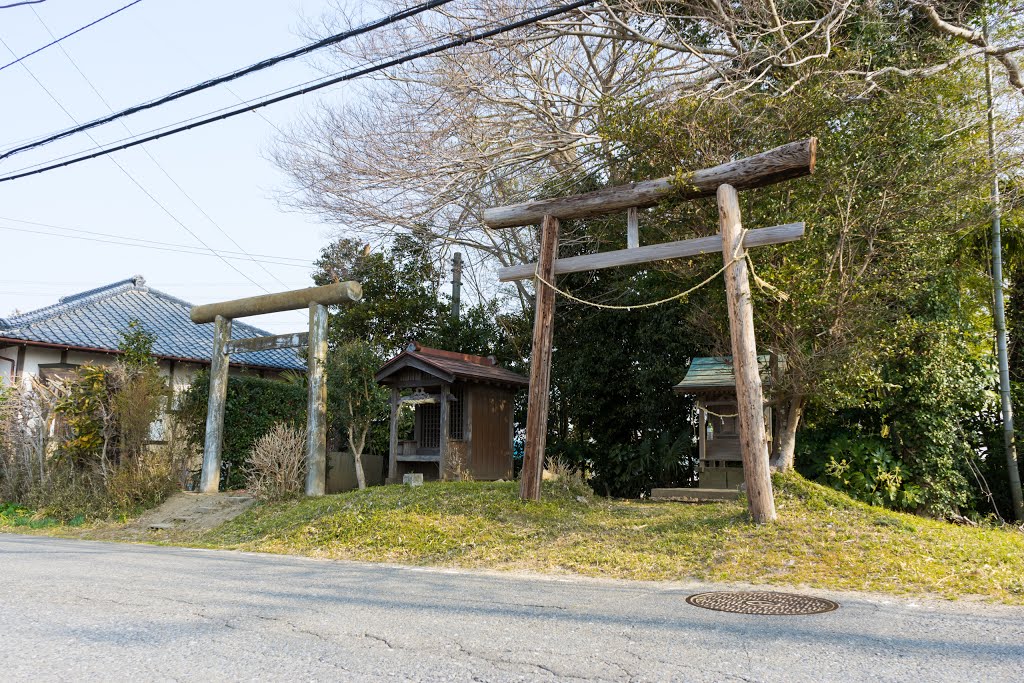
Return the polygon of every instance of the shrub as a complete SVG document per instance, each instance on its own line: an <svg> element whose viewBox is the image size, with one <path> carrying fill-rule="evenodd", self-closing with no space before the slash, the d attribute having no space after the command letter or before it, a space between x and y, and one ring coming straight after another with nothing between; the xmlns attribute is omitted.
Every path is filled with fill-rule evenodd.
<svg viewBox="0 0 1024 683"><path fill-rule="evenodd" d="M590 475L589 484L596 491L611 497L638 498L649 496L652 488L668 486L685 486L695 478L695 457L692 439L688 434L675 435L666 431L657 436L647 434L638 442L605 446L595 443L580 443L574 440L557 442L547 450L551 453L549 461L559 460L569 467L587 471Z"/></svg>
<svg viewBox="0 0 1024 683"><path fill-rule="evenodd" d="M248 490L256 497L267 500L276 500L298 496L303 492L305 473L305 452L306 430L294 428L284 423L276 423L268 433L257 439L250 453L245 470Z"/></svg>
<svg viewBox="0 0 1024 683"><path fill-rule="evenodd" d="M923 492L919 487L908 482L902 467L893 456L888 446L882 439L869 436L853 440L845 435L838 435L822 449L825 460L821 467L821 479L830 486L849 495L853 498L873 505L903 510L917 510L923 501Z"/></svg>
<svg viewBox="0 0 1024 683"><path fill-rule="evenodd" d="M195 455L182 440L169 440L166 444L141 448L132 456L122 455L101 459L92 451L76 450L76 457L69 457L65 445L76 438L71 429L51 429L61 414L56 405L67 398L70 386L81 378L72 378L65 383L55 382L45 385L33 380L0 406L0 432L4 437L0 444L0 500L25 506L46 516L65 521L77 518L124 518L160 503L172 492L178 489L189 458ZM98 426L99 433L114 434L115 429L102 422ZM119 454L115 447L110 453Z"/></svg>
<svg viewBox="0 0 1024 683"><path fill-rule="evenodd" d="M283 423L299 429L306 422L307 389L299 382L288 382L248 376L229 376L224 419L221 481L224 488L237 488L245 485L245 472L247 460L257 440L271 431L275 424ZM201 450L205 439L206 418L209 392L209 373L204 371L197 374L183 395L178 417L184 428L189 442Z"/></svg>
<svg viewBox="0 0 1024 683"><path fill-rule="evenodd" d="M124 517L158 504L180 484L194 454L180 438L156 447L148 442L150 426L158 418L168 394L167 385L150 353L153 338L133 324L124 336L124 356L111 366L84 366L68 378L46 381L25 377L15 389L5 391L0 398L0 500L26 506L38 512L61 520Z"/></svg>

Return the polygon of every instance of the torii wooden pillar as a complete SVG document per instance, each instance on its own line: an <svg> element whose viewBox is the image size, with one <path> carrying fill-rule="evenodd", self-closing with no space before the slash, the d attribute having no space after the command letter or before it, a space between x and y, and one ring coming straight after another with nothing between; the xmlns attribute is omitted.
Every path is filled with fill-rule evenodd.
<svg viewBox="0 0 1024 683"><path fill-rule="evenodd" d="M557 274L658 261L718 251L723 253L737 396L741 449L751 517L760 524L775 519L763 409L763 393L758 369L750 286L745 259L746 248L793 241L803 236L804 224L796 223L742 232L737 190L760 187L813 173L816 154L816 139L810 138L722 165L693 172L681 185L673 176L608 188L590 193L489 209L484 212L484 223L494 229L541 223L539 262L499 269L499 280L506 281L531 278L536 275L553 284ZM537 284L525 450L520 495L525 500L539 500L546 440L555 299L555 292L538 280ZM639 247L637 209L655 205L665 199L690 199L717 195L721 234L717 236ZM558 235L560 220L595 216L622 210L627 210L627 250L557 259Z"/></svg>
<svg viewBox="0 0 1024 683"><path fill-rule="evenodd" d="M219 487L223 440L223 426L230 357L231 353L243 353L283 348L308 347L308 386L306 475L305 490L307 496L322 496L325 491L326 461L326 373L328 304L351 304L362 299L362 287L358 282L350 281L323 286L290 291L192 307L190 318L197 324L215 322L214 342L211 363L211 377L200 489L200 493L216 493ZM309 308L309 332L231 340L231 325L233 318Z"/></svg>

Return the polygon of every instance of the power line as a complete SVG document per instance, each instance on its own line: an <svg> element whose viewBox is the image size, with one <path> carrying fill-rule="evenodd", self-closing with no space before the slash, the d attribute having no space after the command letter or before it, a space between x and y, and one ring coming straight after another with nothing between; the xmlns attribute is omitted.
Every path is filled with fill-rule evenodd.
<svg viewBox="0 0 1024 683"><path fill-rule="evenodd" d="M206 212L163 166L147 148L143 146L142 150L150 160L193 206L222 234L243 253L249 255L243 247ZM113 109L94 84L86 75L67 51L62 44L57 46L105 107L113 113ZM286 287L285 283L262 264L253 259L254 263L281 286ZM53 33L36 10L31 8L37 19L47 32L53 37ZM124 121L119 121L120 125L131 135L135 135Z"/></svg>
<svg viewBox="0 0 1024 683"><path fill-rule="evenodd" d="M229 87L225 89L231 94L243 105L251 104L280 94L289 92L295 88L320 83L332 76L326 76L308 80L297 85L282 88L245 100ZM225 106L170 123L151 128L141 135L149 135L168 130L175 127L193 122L200 121L203 117L230 111L232 106ZM24 171L38 169L46 165L73 158L79 155L95 150L102 149L102 145L94 144L93 146L43 161L29 164L14 170L11 174L19 174ZM105 143L109 145L116 145L137 139L141 136L134 134ZM260 117L279 132L284 133L278 126L268 119L258 110L254 108L253 113ZM429 45L430 41L422 41L417 45ZM109 151L119 151L113 149Z"/></svg>
<svg viewBox="0 0 1024 683"><path fill-rule="evenodd" d="M46 0L23 0L19 2L4 5L0 5L0 9L12 8L25 5L40 4Z"/></svg>
<svg viewBox="0 0 1024 683"><path fill-rule="evenodd" d="M134 238L120 237L116 238L127 241L117 241L113 239L103 239L95 237L85 237L77 235L73 235L0 225L0 230L71 239L89 242L102 243L161 251L203 256L213 256L221 259L242 260L240 261L250 260L251 256L236 256L228 255L232 252L222 252L210 250L201 250L197 247L192 247L188 245L177 245L178 248L160 246L130 241ZM313 267L311 263L304 264L265 260L261 259L261 262L273 265L309 269Z"/></svg>
<svg viewBox="0 0 1024 683"><path fill-rule="evenodd" d="M243 271L229 261L218 254L203 240L162 203L127 170L114 157L108 157L111 162L142 192L162 211L208 250L219 257L223 263L264 291L270 293L267 289L250 277ZM40 81L26 64L22 63L21 66L38 85L71 120L77 123L77 120L52 92ZM8 45L0 37L0 43L10 52L14 54ZM86 136L96 144L100 144L86 131Z"/></svg>
<svg viewBox="0 0 1024 683"><path fill-rule="evenodd" d="M282 62L369 32L426 11L452 2L452 0L430 0L412 7L386 16L358 27L335 34L324 39L289 52L256 63L229 73L174 92L159 98L90 121L51 135L29 144L14 148L0 155L1 160L23 151L42 146L63 138L148 109L156 107L276 65Z"/></svg>
<svg viewBox="0 0 1024 683"><path fill-rule="evenodd" d="M455 40L378 64L346 73L320 82L314 85L302 88L212 117L205 118L155 134L146 136L126 143L35 169L0 177L0 183L43 173L107 155L113 152L120 151L246 113L299 96L363 76L489 38L592 4L596 0L578 0L554 9L485 31L467 35Z"/></svg>
<svg viewBox="0 0 1024 683"><path fill-rule="evenodd" d="M0 221L5 221L69 232L136 242L153 245L183 248L203 251L199 247L170 242L166 242L110 233L102 232L80 228L73 228L42 222L0 216ZM305 265L310 263L309 259L304 258L262 254L251 254L259 258ZM227 250L216 250L220 253L236 256L249 255L248 252L238 252Z"/></svg>
<svg viewBox="0 0 1024 683"><path fill-rule="evenodd" d="M1 71L30 57L40 52L105 20L142 1L143 0L135 0L77 29L56 39L51 32L52 41L0 67ZM36 8L32 8L34 12Z"/></svg>
<svg viewBox="0 0 1024 683"><path fill-rule="evenodd" d="M34 280L12 279L0 279L0 285L20 285L54 287L81 286L97 286L96 280L78 280L72 281L62 280ZM160 280L159 286L192 287L249 287L251 283L235 281L166 281ZM289 286L298 287L307 283L301 283Z"/></svg>

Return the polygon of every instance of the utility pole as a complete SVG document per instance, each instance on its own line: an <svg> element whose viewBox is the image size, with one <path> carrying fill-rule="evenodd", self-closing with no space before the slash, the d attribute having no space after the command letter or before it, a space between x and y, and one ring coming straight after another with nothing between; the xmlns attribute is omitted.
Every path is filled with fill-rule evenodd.
<svg viewBox="0 0 1024 683"><path fill-rule="evenodd" d="M991 219L992 276L994 292L994 320L996 332L1005 455L1007 463L1009 484L1013 501L1014 517L1017 522L1024 520L1024 505L1015 442L1014 423L1009 374L1002 266L1000 193L995 142L994 112L990 58L985 54L985 72L989 155L992 175L990 193ZM987 16L984 20L983 30L986 41L988 37Z"/></svg>
<svg viewBox="0 0 1024 683"><path fill-rule="evenodd" d="M462 253L456 252L453 259L452 304L452 318L456 323L460 317L461 294L462 278Z"/></svg>

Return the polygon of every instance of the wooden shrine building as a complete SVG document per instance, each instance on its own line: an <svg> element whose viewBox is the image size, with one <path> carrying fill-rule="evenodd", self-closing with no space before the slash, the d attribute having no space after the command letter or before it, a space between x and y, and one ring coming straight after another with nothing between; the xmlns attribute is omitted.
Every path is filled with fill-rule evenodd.
<svg viewBox="0 0 1024 683"><path fill-rule="evenodd" d="M676 394L696 396L699 424L698 431L699 453L699 488L704 489L736 489L744 480L737 415L738 411L735 376L731 357L693 357L685 378L673 388ZM780 444L774 437L780 427L770 403L766 401L763 407L769 458L773 464L777 459ZM770 388L782 369L775 356L759 355L757 359L763 387Z"/></svg>
<svg viewBox="0 0 1024 683"><path fill-rule="evenodd" d="M401 482L405 473L422 473L425 479L446 478L460 470L477 480L512 478L514 401L516 393L529 385L529 379L499 366L493 357L485 357L429 348L412 341L404 351L384 364L375 375L377 382L391 389L391 403L388 483ZM399 439L400 412L404 407L412 407L414 414L412 434Z"/></svg>

